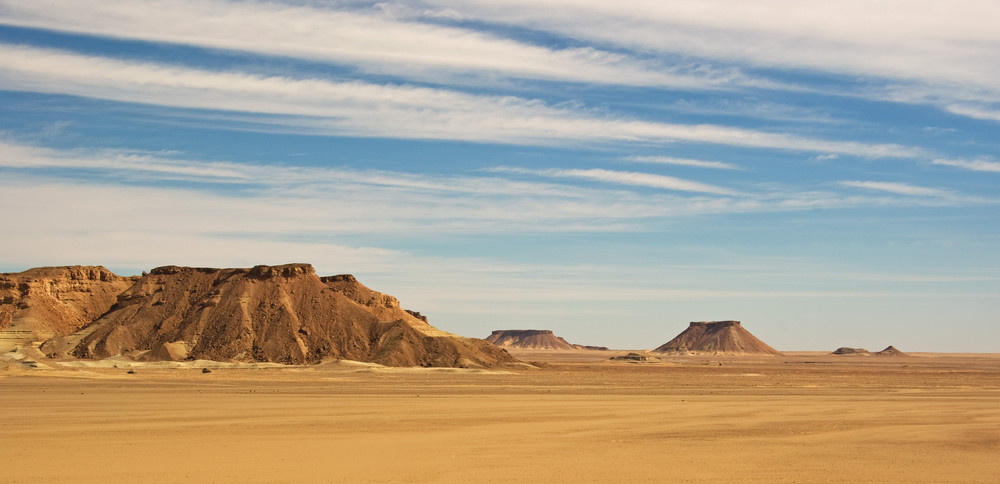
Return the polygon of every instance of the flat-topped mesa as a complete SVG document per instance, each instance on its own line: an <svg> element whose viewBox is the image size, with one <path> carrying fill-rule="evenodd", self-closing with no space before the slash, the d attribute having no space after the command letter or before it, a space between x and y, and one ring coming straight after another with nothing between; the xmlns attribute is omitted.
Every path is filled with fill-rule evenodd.
<svg viewBox="0 0 1000 484"><path fill-rule="evenodd" d="M203 359L227 361L254 361L299 364L317 362L327 358L357 360L395 366L485 367L516 361L506 352L482 340L460 337L439 330L400 308L396 299L363 286L352 276L318 277L310 264L285 264L250 268L220 269L167 266L154 269L121 294L115 307L94 322L69 352L77 357L98 358L120 355L149 360Z"/></svg>
<svg viewBox="0 0 1000 484"><path fill-rule="evenodd" d="M564 339L555 335L552 330L495 330L485 340L500 347L526 349L566 350L583 348L579 346L569 343Z"/></svg>
<svg viewBox="0 0 1000 484"><path fill-rule="evenodd" d="M724 321L711 321L691 322L688 328L668 342L655 349L656 352L666 352L682 354L701 354L764 355L781 355L778 351L758 339L743 327L739 321L731 320Z"/></svg>

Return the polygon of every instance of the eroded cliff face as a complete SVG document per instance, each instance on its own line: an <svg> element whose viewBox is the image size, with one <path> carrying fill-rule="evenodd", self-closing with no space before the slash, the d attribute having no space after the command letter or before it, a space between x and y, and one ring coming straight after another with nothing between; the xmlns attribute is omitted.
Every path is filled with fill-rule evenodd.
<svg viewBox="0 0 1000 484"><path fill-rule="evenodd" d="M319 278L309 264L289 264L280 266L258 266L247 269L221 269L168 266L154 269L121 294L115 307L92 325L90 332L71 351L74 356L90 358L126 355L147 359L199 359L272 362L299 364L333 358L372 362L395 366L487 367L514 361L509 354L481 340L460 337L435 329L425 321L402 309L395 298L367 288L348 275Z"/></svg>
<svg viewBox="0 0 1000 484"><path fill-rule="evenodd" d="M373 290L360 283L353 275L347 274L320 277L320 280L330 289L343 295L365 307L377 317L384 321L402 320L413 327L429 334L445 336L450 334L435 328L429 324L427 318L415 311L406 310L401 307L398 299L393 296Z"/></svg>
<svg viewBox="0 0 1000 484"><path fill-rule="evenodd" d="M65 336L88 325L110 309L117 300L117 296L131 286L138 278L118 276L102 266L62 266L34 268L23 272L0 274L0 346L28 343L57 336Z"/></svg>

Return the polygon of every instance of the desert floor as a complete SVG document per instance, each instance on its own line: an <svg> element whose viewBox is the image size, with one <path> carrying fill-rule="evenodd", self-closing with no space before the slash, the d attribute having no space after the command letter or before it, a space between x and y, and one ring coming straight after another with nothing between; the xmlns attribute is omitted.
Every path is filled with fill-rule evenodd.
<svg viewBox="0 0 1000 484"><path fill-rule="evenodd" d="M127 363L69 367L42 361L37 369L14 363L0 368L0 438L4 464L0 469L0 482L482 482L863 483L997 483L1000 476L1000 355L922 355L905 358L860 357L802 353L770 358L674 357L642 364L607 361L611 352L578 351L559 353L529 352L517 356L549 366L501 371L384 368L345 362L295 368L223 368L202 374L203 361L180 367L132 364L135 374L126 374Z"/></svg>

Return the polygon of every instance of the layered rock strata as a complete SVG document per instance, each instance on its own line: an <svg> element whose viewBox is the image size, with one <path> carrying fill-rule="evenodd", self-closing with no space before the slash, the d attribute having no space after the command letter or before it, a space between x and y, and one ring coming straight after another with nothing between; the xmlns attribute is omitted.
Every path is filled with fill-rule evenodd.
<svg viewBox="0 0 1000 484"><path fill-rule="evenodd" d="M222 269L167 266L154 269L121 294L113 308L87 328L69 353L84 358L100 358L121 355L157 360L197 359L270 362L297 364L317 362L326 359L345 359L401 366L487 367L515 361L508 353L482 340L460 337L438 330L420 318L400 308L395 298L367 288L350 275L319 278L309 264L289 264L277 266L258 266L247 269Z"/></svg>

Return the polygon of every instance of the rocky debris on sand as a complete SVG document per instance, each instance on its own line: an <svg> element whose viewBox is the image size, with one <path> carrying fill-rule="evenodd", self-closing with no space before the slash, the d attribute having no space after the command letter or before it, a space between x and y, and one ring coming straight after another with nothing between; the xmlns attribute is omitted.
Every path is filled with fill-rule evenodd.
<svg viewBox="0 0 1000 484"><path fill-rule="evenodd" d="M660 362L659 358L648 356L633 352L631 352L624 355L619 355L608 358L613 361L623 361L637 363L656 362Z"/></svg>

